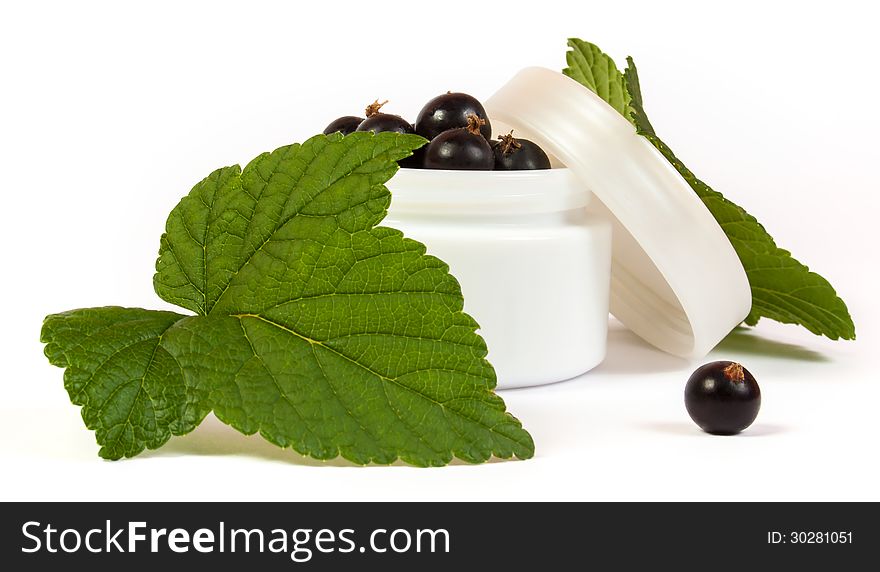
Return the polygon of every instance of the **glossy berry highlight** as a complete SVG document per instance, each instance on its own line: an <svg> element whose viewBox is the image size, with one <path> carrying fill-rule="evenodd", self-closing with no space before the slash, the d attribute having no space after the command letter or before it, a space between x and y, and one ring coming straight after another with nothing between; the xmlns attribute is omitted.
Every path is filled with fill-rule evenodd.
<svg viewBox="0 0 880 572"><path fill-rule="evenodd" d="M494 166L494 156L492 148L480 131L483 120L472 114L469 118L467 127L448 130L436 136L425 149L423 167L430 169L469 170L492 170Z"/></svg>
<svg viewBox="0 0 880 572"><path fill-rule="evenodd" d="M491 124L483 106L476 98L464 93L447 92L430 100L422 109L418 115L415 124L415 132L430 141L442 133L452 129L467 128L469 115L475 115L484 122L480 126L480 132L487 141L491 140Z"/></svg>
<svg viewBox="0 0 880 572"><path fill-rule="evenodd" d="M685 404L691 419L707 433L719 435L731 435L741 432L752 424L759 412L761 401L761 393L757 382L751 373L738 363L729 361L716 361L704 365L695 370L688 380L685 390Z"/></svg>

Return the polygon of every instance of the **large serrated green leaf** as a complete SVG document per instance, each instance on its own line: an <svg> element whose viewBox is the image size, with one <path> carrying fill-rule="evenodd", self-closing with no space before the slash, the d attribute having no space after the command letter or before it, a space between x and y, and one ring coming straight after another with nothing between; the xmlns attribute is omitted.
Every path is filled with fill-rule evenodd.
<svg viewBox="0 0 880 572"><path fill-rule="evenodd" d="M483 462L491 456L529 458L533 453L533 440L494 393L495 377L475 322L464 311L460 288L443 262L425 253L425 247L392 229L375 226L385 215L391 197L384 184L397 170L396 162L425 142L417 136L358 133L347 136L321 136L256 157L244 170L234 167L217 170L193 188L171 213L162 240L154 283L160 297L197 312L198 316L174 316L161 332L151 330L152 342L177 368L168 374L182 382L184 411L214 411L218 418L248 435L257 432L273 443L324 460L340 455L356 463L404 461L423 466L447 464L454 456L470 462ZM48 318L42 336L54 353L73 344L71 336L61 336L56 317ZM125 447L111 450L109 457L129 456L158 443L131 435ZM102 342L82 326L78 345L90 352ZM105 367L99 358L81 366L85 374ZM131 370L143 369L143 356L132 355ZM69 367L71 362L54 358L53 364ZM96 310L80 310L84 320Z"/></svg>

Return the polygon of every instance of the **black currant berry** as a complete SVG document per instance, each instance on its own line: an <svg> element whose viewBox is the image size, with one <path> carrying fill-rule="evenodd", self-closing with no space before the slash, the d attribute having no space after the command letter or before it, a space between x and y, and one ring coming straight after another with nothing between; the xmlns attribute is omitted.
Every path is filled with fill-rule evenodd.
<svg viewBox="0 0 880 572"><path fill-rule="evenodd" d="M358 126L364 121L364 118L355 116L344 116L335 120L328 125L323 132L326 135L338 132L343 135L347 135L357 130Z"/></svg>
<svg viewBox="0 0 880 572"><path fill-rule="evenodd" d="M414 130L411 124L399 116L379 112L380 108L387 103L387 101L380 103L377 100L366 108L366 119L357 127L356 131L370 131L374 133L386 132L409 133L413 133Z"/></svg>
<svg viewBox="0 0 880 572"><path fill-rule="evenodd" d="M472 113L468 120L468 126L464 128L450 129L436 136L426 148L423 166L429 169L473 170L492 170L494 165L494 157L492 149L485 137L481 134L480 127L484 121Z"/></svg>
<svg viewBox="0 0 880 572"><path fill-rule="evenodd" d="M685 390L685 403L688 413L695 423L708 433L720 435L732 435L740 432L752 424L760 410L761 396L759 386L750 372L737 363L728 361L715 361L699 367L689 378Z"/></svg>
<svg viewBox="0 0 880 572"><path fill-rule="evenodd" d="M513 130L507 135L499 135L499 140L492 143L495 159L495 170L538 170L551 168L550 160L544 151L534 142L524 139L517 139L513 137Z"/></svg>
<svg viewBox="0 0 880 572"><path fill-rule="evenodd" d="M412 155L403 159L398 161L398 164L402 167L419 169L424 167L424 160L427 144L414 150Z"/></svg>
<svg viewBox="0 0 880 572"><path fill-rule="evenodd" d="M491 125L484 108L477 99L467 94L447 92L430 100L422 109L416 119L415 132L430 141L443 132L452 129L468 127L468 116L474 115L483 120L480 131L487 141L491 139Z"/></svg>

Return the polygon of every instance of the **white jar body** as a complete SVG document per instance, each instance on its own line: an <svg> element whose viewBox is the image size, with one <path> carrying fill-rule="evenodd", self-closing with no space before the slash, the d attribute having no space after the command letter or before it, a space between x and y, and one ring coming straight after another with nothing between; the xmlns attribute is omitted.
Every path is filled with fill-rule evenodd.
<svg viewBox="0 0 880 572"><path fill-rule="evenodd" d="M414 208L405 200L419 191L418 182L430 174L390 184L393 198L389 214L382 224L401 230L407 236L426 244L429 253L447 262L451 272L459 281L465 300L464 310L478 322L489 351L487 359L495 366L499 388L523 387L555 382L575 377L599 364L605 355L607 333L611 248L611 227L606 221L588 214L583 206L554 212L512 212L496 214L498 209L440 209L437 213ZM574 184L570 178L555 176L542 182L539 176L532 182L546 190L546 184ZM475 183L485 182L490 173L481 173L475 177ZM479 185L470 190L478 195ZM448 172L435 172L437 178Z"/></svg>

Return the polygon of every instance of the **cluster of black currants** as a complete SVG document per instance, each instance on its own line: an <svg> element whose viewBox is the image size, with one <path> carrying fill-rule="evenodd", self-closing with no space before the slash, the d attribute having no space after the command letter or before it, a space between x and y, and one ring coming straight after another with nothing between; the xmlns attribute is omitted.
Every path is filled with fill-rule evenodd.
<svg viewBox="0 0 880 572"><path fill-rule="evenodd" d="M414 168L459 170L524 170L547 169L551 167L549 158L538 145L528 140L514 138L513 131L493 141L490 121L482 105L475 97L462 93L448 92L429 101L420 112L414 125L397 115L382 113L380 109L386 102L380 103L376 101L368 106L365 111L366 118L351 116L340 117L329 124L323 134L340 132L344 135L357 131L415 133L429 140L428 144L400 162L401 167Z"/></svg>

